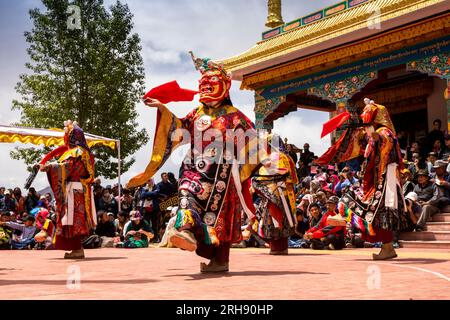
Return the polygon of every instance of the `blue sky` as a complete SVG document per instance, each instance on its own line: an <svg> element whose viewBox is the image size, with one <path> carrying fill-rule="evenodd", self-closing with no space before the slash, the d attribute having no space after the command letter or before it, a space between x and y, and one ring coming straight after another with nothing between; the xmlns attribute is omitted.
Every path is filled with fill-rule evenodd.
<svg viewBox="0 0 450 320"><path fill-rule="evenodd" d="M268 29L264 26L267 15L267 0L255 0L128 0L123 2L127 3L134 16L134 30L141 38L146 77L146 85L148 89L171 80L177 80L183 88L196 88L199 75L195 70L187 53L190 49L198 56L219 59L230 57L245 51L261 39L261 33ZM10 124L19 120L20 114L16 111L11 111L11 101L17 97L14 88L21 73L27 72L24 66L28 59L26 52L27 45L24 38L23 33L32 27L28 14L29 9L43 6L39 0L22 0L18 1L0 0L0 124ZM328 139L320 140L321 124L328 119L328 114L319 112L301 110L275 122L275 131L300 147L306 142L310 142L313 152L322 153L329 145ZM133 167L121 177L124 182L144 169L150 159L156 112L140 103L137 107L140 126L147 130L151 138L149 144L143 146L135 155L137 160ZM20 161L10 159L9 152L14 148L15 144L0 144L0 185L8 187L22 186L27 176L25 165ZM314 1L302 0L283 0L283 19L287 22L335 3L335 0ZM240 82L233 82L231 97L236 107L240 109L253 120L253 91L239 91ZM182 117L198 105L198 100L190 103L172 103L169 107L177 116ZM180 157L174 157L161 170L178 173L179 161ZM48 185L44 175L39 175L35 183L37 189ZM104 0L107 6L116 1Z"/></svg>

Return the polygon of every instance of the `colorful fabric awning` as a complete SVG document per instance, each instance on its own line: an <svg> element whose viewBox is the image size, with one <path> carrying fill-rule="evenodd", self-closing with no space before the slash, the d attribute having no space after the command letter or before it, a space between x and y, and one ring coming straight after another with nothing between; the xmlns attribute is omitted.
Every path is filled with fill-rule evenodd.
<svg viewBox="0 0 450 320"><path fill-rule="evenodd" d="M29 143L37 145L54 146L60 146L64 144L64 131L61 129L45 129L25 127L19 127L3 125L0 125L0 143L13 143L17 142L24 143ZM112 149L116 149L116 140L95 135L87 133L85 135L89 147L100 145L106 146Z"/></svg>

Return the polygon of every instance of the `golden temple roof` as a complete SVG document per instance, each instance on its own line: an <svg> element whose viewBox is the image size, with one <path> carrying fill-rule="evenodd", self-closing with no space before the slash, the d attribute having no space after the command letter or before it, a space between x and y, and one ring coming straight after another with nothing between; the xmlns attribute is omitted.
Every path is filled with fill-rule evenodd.
<svg viewBox="0 0 450 320"><path fill-rule="evenodd" d="M299 51L312 46L352 32L364 29L368 29L368 21L374 18L377 12L381 13L376 17L378 23L382 23L387 21L415 11L429 7L437 4L448 3L448 0L370 0L357 6L347 9L306 25L294 29L260 42L242 54L223 60L226 69L232 72L241 71L250 67L266 62L263 68L284 62L281 58ZM258 70L251 70L252 73Z"/></svg>

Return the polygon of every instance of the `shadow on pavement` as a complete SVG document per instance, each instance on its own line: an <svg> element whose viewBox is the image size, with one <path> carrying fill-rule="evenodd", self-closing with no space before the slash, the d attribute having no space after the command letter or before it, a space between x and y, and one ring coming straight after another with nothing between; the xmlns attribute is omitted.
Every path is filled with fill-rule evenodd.
<svg viewBox="0 0 450 320"><path fill-rule="evenodd" d="M394 262L397 264L429 264L444 263L448 262L448 260L440 259L420 258L396 258L398 259L379 261L375 261L372 259L357 259L352 261L361 261L380 262Z"/></svg>
<svg viewBox="0 0 450 320"><path fill-rule="evenodd" d="M211 279L227 277L246 276L271 276L294 275L329 275L329 273L322 273L294 271L242 271L238 272L216 273L211 273L205 274L201 273L193 274L185 274L167 275L162 277L189 277L192 279L186 279L186 281Z"/></svg>
<svg viewBox="0 0 450 320"><path fill-rule="evenodd" d="M70 259L58 258L53 258L49 260L60 261L66 261L79 263L78 262L98 261L117 260L128 259L128 257L87 257L84 259L73 259L75 260Z"/></svg>
<svg viewBox="0 0 450 320"><path fill-rule="evenodd" d="M17 280L0 280L0 286L15 285L33 285L37 284L44 285L67 285L67 280L37 280L33 279ZM143 284L150 283L159 282L159 280L149 279L126 279L122 280L81 280L81 284Z"/></svg>

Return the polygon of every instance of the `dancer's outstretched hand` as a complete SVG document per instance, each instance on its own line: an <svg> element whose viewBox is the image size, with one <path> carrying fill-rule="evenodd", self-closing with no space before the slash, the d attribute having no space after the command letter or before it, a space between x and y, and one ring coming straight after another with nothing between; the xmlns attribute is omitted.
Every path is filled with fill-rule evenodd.
<svg viewBox="0 0 450 320"><path fill-rule="evenodd" d="M160 106L164 106L163 105L159 100L150 98L147 98L144 100L144 104L151 107L156 107L156 108Z"/></svg>

